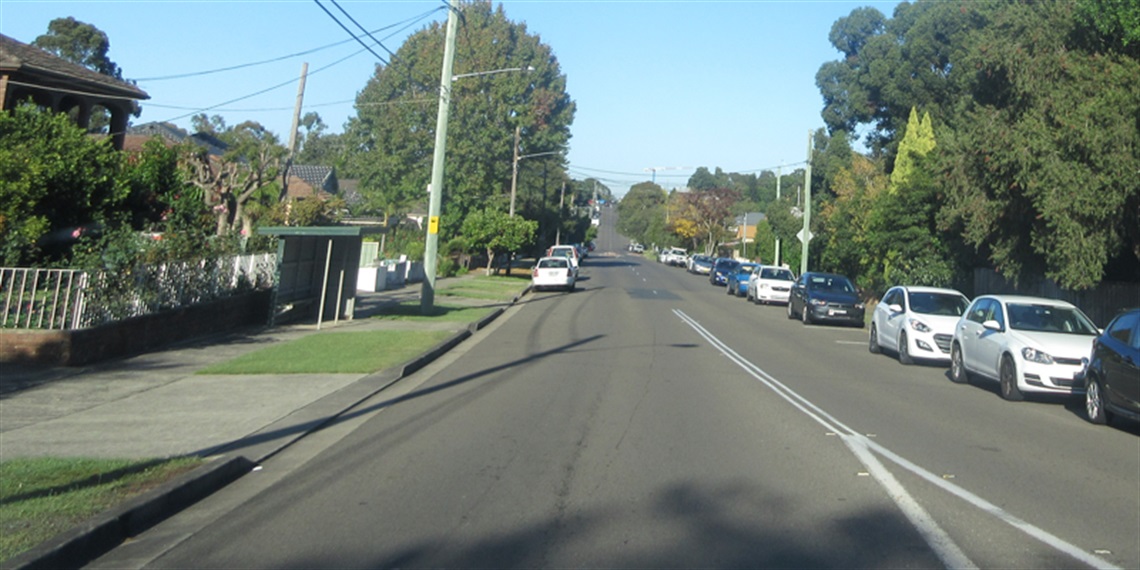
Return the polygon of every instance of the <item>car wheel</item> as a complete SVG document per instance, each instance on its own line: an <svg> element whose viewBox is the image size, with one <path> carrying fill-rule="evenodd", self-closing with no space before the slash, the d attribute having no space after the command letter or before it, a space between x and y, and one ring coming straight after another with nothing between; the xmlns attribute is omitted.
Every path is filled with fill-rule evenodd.
<svg viewBox="0 0 1140 570"><path fill-rule="evenodd" d="M999 372L1002 397L1008 401L1020 401L1024 399L1024 396L1017 385L1016 373L1016 369L1012 359L1008 356L1004 356L1002 359Z"/></svg>
<svg viewBox="0 0 1140 570"><path fill-rule="evenodd" d="M786 307L786 311L787 317L789 320L794 318L794 315L791 302L790 300Z"/></svg>
<svg viewBox="0 0 1140 570"><path fill-rule="evenodd" d="M1086 387L1086 411L1088 420L1093 424L1102 425L1109 423L1111 416L1107 409L1104 394L1104 390L1100 380L1094 377L1089 380Z"/></svg>
<svg viewBox="0 0 1140 570"><path fill-rule="evenodd" d="M909 353L909 344L907 336L905 332L901 332L899 337L898 344L898 359L901 364L908 365L913 364L914 360Z"/></svg>
<svg viewBox="0 0 1140 570"><path fill-rule="evenodd" d="M571 283L568 288L568 292L574 292L576 289L576 282L572 283Z"/></svg>
<svg viewBox="0 0 1140 570"><path fill-rule="evenodd" d="M951 358L950 377L953 382L961 384L969 382L970 375L964 366L962 353L959 343L953 343L951 351Z"/></svg>
<svg viewBox="0 0 1140 570"><path fill-rule="evenodd" d="M870 329L869 338L869 352L873 354L881 354L881 348L878 341L877 334L877 327L873 322Z"/></svg>
<svg viewBox="0 0 1140 570"><path fill-rule="evenodd" d="M804 307L802 307L800 314L802 321L804 325L808 325L812 323L812 319L810 315L810 311L805 303Z"/></svg>
<svg viewBox="0 0 1140 570"><path fill-rule="evenodd" d="M726 294L730 296L734 295L733 294L733 289L730 283L726 283Z"/></svg>

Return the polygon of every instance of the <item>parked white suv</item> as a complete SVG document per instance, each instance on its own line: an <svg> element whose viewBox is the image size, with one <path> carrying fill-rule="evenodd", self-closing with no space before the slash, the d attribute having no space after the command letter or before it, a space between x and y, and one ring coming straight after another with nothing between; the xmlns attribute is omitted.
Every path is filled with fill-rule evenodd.
<svg viewBox="0 0 1140 570"><path fill-rule="evenodd" d="M677 247L664 249L659 256L659 262L673 266L685 266L686 262L688 258L686 249L678 248Z"/></svg>

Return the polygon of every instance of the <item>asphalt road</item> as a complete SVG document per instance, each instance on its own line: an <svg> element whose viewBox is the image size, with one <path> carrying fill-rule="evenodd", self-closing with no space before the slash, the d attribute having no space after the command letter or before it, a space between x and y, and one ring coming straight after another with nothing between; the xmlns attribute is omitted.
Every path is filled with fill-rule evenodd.
<svg viewBox="0 0 1140 570"><path fill-rule="evenodd" d="M1140 438L1135 426L1104 428L1087 424L1078 404L1063 401L1005 402L989 385L953 385L941 366L903 366L888 356L868 354L865 329L805 325L786 319L783 308L753 306L696 276L627 253L606 212L596 253L584 262L579 292L533 294L458 350L354 411L334 427L310 437L203 503L94 563L91 567L216 568L606 567L1005 568L1140 567Z"/></svg>

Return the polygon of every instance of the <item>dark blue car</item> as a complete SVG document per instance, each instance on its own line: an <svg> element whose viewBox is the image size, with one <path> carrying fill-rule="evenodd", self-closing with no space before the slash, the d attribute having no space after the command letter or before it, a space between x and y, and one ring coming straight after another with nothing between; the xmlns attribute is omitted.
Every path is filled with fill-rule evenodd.
<svg viewBox="0 0 1140 570"><path fill-rule="evenodd" d="M835 274L810 272L802 274L792 288L787 309L788 318L801 318L804 324L828 321L845 323L858 327L864 327L865 306L859 298L856 288L847 277Z"/></svg>
<svg viewBox="0 0 1140 570"><path fill-rule="evenodd" d="M712 268L709 273L709 279L711 284L716 285L726 285L729 274L733 272L740 263L730 258L716 258L713 262Z"/></svg>

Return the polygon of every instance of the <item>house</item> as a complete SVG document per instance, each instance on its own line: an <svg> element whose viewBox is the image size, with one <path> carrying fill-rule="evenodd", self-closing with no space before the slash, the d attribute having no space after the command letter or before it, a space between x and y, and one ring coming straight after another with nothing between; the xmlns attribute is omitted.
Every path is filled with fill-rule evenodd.
<svg viewBox="0 0 1140 570"><path fill-rule="evenodd" d="M751 212L737 217L735 221L733 229L734 233L734 241L724 245L741 246L742 248L734 250L737 257L744 257L750 259L760 259L755 253L755 249L751 244L755 244L756 230L758 225L761 221L766 220L766 214L759 212Z"/></svg>
<svg viewBox="0 0 1140 570"><path fill-rule="evenodd" d="M294 165L289 166L287 184L287 196L291 199L315 197L326 198L339 194L339 187L337 178L333 167L310 165Z"/></svg>
<svg viewBox="0 0 1140 570"><path fill-rule="evenodd" d="M139 112L138 101L149 99L149 95L132 84L67 61L41 49L0 34L0 104L5 112L30 99L42 107L61 113L76 112L77 125L88 128L94 108L101 107L110 113L110 133L115 149L123 149L129 118Z"/></svg>

